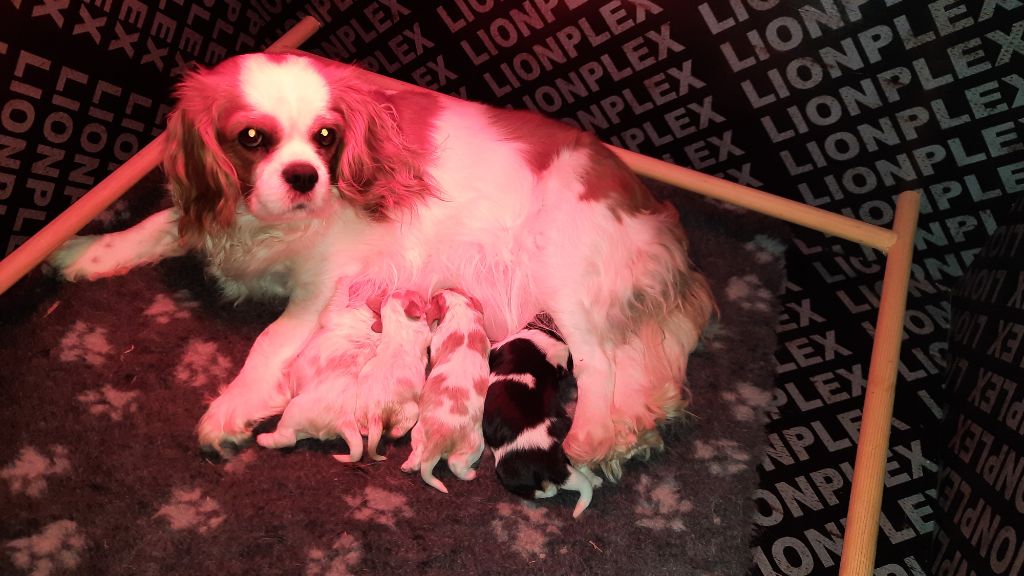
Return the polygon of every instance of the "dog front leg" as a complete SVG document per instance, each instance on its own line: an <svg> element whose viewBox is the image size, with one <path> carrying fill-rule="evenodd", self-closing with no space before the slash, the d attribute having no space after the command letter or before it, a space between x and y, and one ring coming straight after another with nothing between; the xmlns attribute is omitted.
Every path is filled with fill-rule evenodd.
<svg viewBox="0 0 1024 576"><path fill-rule="evenodd" d="M122 274L137 266L154 263L169 257L182 256L187 250L182 246L178 233L179 211L173 207L156 213L126 230L99 235L77 236L68 240L46 260L64 278L72 281L81 279L90 280Z"/></svg>
<svg viewBox="0 0 1024 576"><path fill-rule="evenodd" d="M563 445L565 452L577 466L600 463L608 457L614 445L614 426L612 420L612 410L614 387L614 368L607 352L595 339L585 334L577 336L567 330L564 335L573 355L578 392L577 401L573 422Z"/></svg>
<svg viewBox="0 0 1024 576"><path fill-rule="evenodd" d="M230 456L249 441L253 427L266 418L282 413L291 399L291 394L282 383L282 372L309 339L317 327L319 314L327 302L329 294L303 298L293 297L284 313L260 334L251 349L241 371L211 404L197 426L197 436L203 451L215 451L224 456Z"/></svg>

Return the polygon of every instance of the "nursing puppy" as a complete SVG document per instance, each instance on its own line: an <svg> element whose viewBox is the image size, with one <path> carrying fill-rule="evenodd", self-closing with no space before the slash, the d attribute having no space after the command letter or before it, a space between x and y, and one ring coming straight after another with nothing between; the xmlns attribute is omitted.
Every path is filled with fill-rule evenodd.
<svg viewBox="0 0 1024 576"><path fill-rule="evenodd" d="M420 418L412 432L412 452L402 467L404 472L420 471L421 478L429 485L447 494L447 487L433 475L433 469L441 458L446 457L450 471L462 480L473 480L477 474L472 467L480 457L484 447L482 428L483 405L488 383L489 368L488 364L489 342L484 331L483 316L478 302L455 291L443 290L432 297L428 317L429 322L440 320L430 342L430 371L420 398Z"/></svg>
<svg viewBox="0 0 1024 576"><path fill-rule="evenodd" d="M356 419L357 398L360 393L358 377L361 369L377 350L382 336L372 328L379 318L366 304L357 304L354 290L347 299L337 293L320 317L320 327L285 371L281 392L291 398L274 432L260 434L255 438L259 445L268 448L280 448L294 446L297 441L305 438L328 439L342 436L348 445L351 454L334 455L335 459L342 462L356 462L361 459L363 446Z"/></svg>
<svg viewBox="0 0 1024 576"><path fill-rule="evenodd" d="M504 487L514 494L529 499L553 497L559 488L576 491L581 494L573 513L575 519L589 506L592 495L592 481L601 482L585 468L575 469L561 447L572 421L560 403L558 396L559 380L572 371L572 360L567 345L556 334L531 324L493 348L490 354L490 382L484 406L483 427L485 441L494 453L496 474Z"/></svg>
<svg viewBox="0 0 1024 576"><path fill-rule="evenodd" d="M368 436L368 452L371 459L378 461L387 459L376 451L385 429L390 438L398 438L407 433L417 421L419 412L418 403L425 379L431 332L426 319L427 303L424 297L413 291L403 290L392 293L380 307L380 321L381 339L375 355L362 369L359 375L359 391L357 405L357 418L362 432Z"/></svg>

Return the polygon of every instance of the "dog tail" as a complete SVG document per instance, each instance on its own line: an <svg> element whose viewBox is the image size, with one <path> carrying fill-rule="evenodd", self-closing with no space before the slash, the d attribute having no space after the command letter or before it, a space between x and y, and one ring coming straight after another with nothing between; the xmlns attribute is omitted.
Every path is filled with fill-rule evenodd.
<svg viewBox="0 0 1024 576"><path fill-rule="evenodd" d="M380 455L377 452L379 444L383 434L383 424L381 416L378 413L369 418L368 427L368 443L367 447L369 457L375 461L381 461L386 460L386 456Z"/></svg>
<svg viewBox="0 0 1024 576"><path fill-rule="evenodd" d="M570 465L566 465L570 471L570 476L560 488L579 492L580 496L573 512L573 517L578 518L585 510L589 505L592 499L593 487L586 475Z"/></svg>
<svg viewBox="0 0 1024 576"><path fill-rule="evenodd" d="M345 463L353 463L361 460L363 448L362 437L359 433L358 428L354 422L342 423L340 427L342 436L348 445L350 452L349 454L337 454L333 456L335 460Z"/></svg>

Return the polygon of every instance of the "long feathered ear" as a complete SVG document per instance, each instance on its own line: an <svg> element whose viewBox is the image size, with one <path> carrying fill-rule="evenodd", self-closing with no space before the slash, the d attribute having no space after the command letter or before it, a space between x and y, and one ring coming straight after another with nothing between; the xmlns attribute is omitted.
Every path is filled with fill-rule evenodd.
<svg viewBox="0 0 1024 576"><path fill-rule="evenodd" d="M387 102L383 94L370 92L358 86L348 74L343 74L332 82L333 105L343 120L343 138L337 166L338 188L343 195L374 218L389 219L395 212L411 206L434 193L423 170L423 163L427 151L415 149L403 136L394 107Z"/></svg>
<svg viewBox="0 0 1024 576"><path fill-rule="evenodd" d="M226 156L217 139L216 120L218 93L227 89L223 84L211 82L209 78L215 71L191 73L178 88L179 102L168 118L167 131L167 149L163 162L164 170L168 178L171 196L181 215L178 223L180 236L188 245L196 245L208 233L229 228L233 223L237 204L242 195L235 167Z"/></svg>

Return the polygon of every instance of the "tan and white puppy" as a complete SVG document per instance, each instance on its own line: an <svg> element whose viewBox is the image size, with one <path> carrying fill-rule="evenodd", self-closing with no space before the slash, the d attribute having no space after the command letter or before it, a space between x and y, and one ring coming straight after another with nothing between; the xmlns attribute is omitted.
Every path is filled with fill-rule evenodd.
<svg viewBox="0 0 1024 576"><path fill-rule="evenodd" d="M258 444L267 448L281 448L294 446L297 441L306 438L325 440L342 436L348 445L350 453L333 456L341 462L357 462L362 458L363 442L355 416L359 397L362 392L358 377L362 368L376 352L381 342L381 334L372 329L379 318L366 304L351 301L339 293L325 309L320 319L320 327L288 367L283 378L283 393L291 398L274 432L259 434L256 439Z"/></svg>
<svg viewBox="0 0 1024 576"><path fill-rule="evenodd" d="M368 361L359 374L359 390L356 415L361 430L368 438L368 452L371 459L378 461L386 459L376 451L384 431L392 438L402 437L414 426L419 416L418 402L425 380L431 332L427 322L427 303L425 298L416 292L401 290L391 294L380 307L381 340L374 357Z"/></svg>
<svg viewBox="0 0 1024 576"><path fill-rule="evenodd" d="M285 312L259 336L239 374L210 405L197 427L200 445L227 453L248 440L255 423L282 412L291 399L278 388L278 376L310 338L338 280L368 281L384 294L400 288L430 294L442 288L461 287L481 301L489 339L500 342L543 310L551 314L576 358L579 394L576 415L563 446L574 464L600 463L607 474L617 478L623 460L661 445L656 425L683 410L686 362L714 306L705 280L689 263L685 236L674 208L653 198L627 166L592 135L535 114L496 108L417 90L383 92L369 87L354 67L302 54L246 54L187 76L178 90L179 99L168 121L165 169L174 206L123 232L74 239L52 256L51 263L68 279L99 278L194 249L202 253L227 297L287 297Z"/></svg>
<svg viewBox="0 0 1024 576"><path fill-rule="evenodd" d="M447 494L447 487L433 475L433 469L441 458L447 458L449 469L461 480L472 480L477 475L473 467L485 447L482 428L484 401L489 381L488 357L490 346L484 327L483 316L478 302L453 290L443 290L431 297L429 321L439 320L430 342L430 370L420 400L420 418L412 432L412 452L401 468L408 473L419 470L421 478L429 485Z"/></svg>

